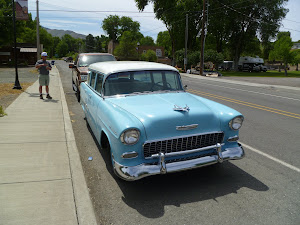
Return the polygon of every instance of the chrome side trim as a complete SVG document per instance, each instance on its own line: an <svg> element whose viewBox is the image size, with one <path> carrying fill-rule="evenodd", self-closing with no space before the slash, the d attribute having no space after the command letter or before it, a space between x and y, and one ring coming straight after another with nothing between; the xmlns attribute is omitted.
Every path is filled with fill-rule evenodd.
<svg viewBox="0 0 300 225"><path fill-rule="evenodd" d="M184 130L182 131L194 129L198 127L198 124L192 124L190 125L176 126L176 130Z"/></svg>
<svg viewBox="0 0 300 225"><path fill-rule="evenodd" d="M115 161L113 157L114 171L116 175L123 179L127 181L132 181L140 179L149 176L158 174L162 174L181 171L186 170L193 169L214 164L222 161L229 160L235 160L243 158L245 154L243 148L239 143L239 147L227 148L222 152L220 150L220 146L218 146L218 155L207 156L195 159L183 161L169 163L165 163L163 154L160 155L159 161L159 165L148 164L146 163L135 166L126 166L122 165Z"/></svg>
<svg viewBox="0 0 300 225"><path fill-rule="evenodd" d="M209 146L201 148L191 150L181 151L168 153L164 153L165 158L166 157L170 157L174 156L183 155L187 154L194 153L202 151L207 150L214 148L216 148L220 145L221 146L225 144L223 143L224 144L219 144L211 146ZM149 159L158 158L160 153L158 154L151 155L151 157L145 157L145 159Z"/></svg>

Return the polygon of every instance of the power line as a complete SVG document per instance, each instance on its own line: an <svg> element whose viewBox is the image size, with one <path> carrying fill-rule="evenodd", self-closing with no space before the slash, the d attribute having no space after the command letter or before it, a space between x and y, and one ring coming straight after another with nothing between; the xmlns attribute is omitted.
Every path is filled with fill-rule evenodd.
<svg viewBox="0 0 300 225"><path fill-rule="evenodd" d="M96 10L66 10L50 9L46 9L44 10L40 10L38 11L53 12L85 12L98 13L96 12L101 13L135 13L139 14L144 13L150 13L154 14L154 12L145 12L129 11L112 11ZM37 11L35 10L29 10L32 11Z"/></svg>
<svg viewBox="0 0 300 225"><path fill-rule="evenodd" d="M300 21L296 21L287 19L284 19L282 20L286 20L291 22L300 23Z"/></svg>

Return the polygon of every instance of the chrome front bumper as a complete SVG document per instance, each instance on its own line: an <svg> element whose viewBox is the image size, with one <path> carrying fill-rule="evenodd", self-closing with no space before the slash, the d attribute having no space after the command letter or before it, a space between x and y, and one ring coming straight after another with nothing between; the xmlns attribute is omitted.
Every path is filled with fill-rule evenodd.
<svg viewBox="0 0 300 225"><path fill-rule="evenodd" d="M165 161L165 155L162 153L159 154L159 162L157 165L149 164L143 164L135 166L124 166L113 160L114 164L114 170L117 176L123 179L128 181L132 181L140 179L152 175L169 173L197 168L210 165L217 163L221 163L226 160L234 160L243 158L245 154L243 148L239 143L239 147L230 148L226 148L225 151L221 152L221 146L222 145L218 144L216 149L218 154L210 156L205 156L200 158L189 160L177 162L167 163Z"/></svg>

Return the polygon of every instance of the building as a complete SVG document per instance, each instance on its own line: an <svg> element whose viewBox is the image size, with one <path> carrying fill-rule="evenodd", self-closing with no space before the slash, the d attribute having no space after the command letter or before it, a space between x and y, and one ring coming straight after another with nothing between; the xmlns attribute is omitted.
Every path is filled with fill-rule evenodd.
<svg viewBox="0 0 300 225"><path fill-rule="evenodd" d="M165 57L165 54L164 47L160 46L138 46L137 49L139 55L141 55L145 53L150 50L154 51L156 54L157 58L157 62L160 63L171 65L172 61L167 57Z"/></svg>
<svg viewBox="0 0 300 225"><path fill-rule="evenodd" d="M37 60L37 49L35 44L22 43L18 43L17 46L18 65L26 65L24 66L31 65L35 65L35 64ZM0 65L11 66L15 65L14 64L14 48L12 47L3 47L1 48L0 49ZM41 50L43 49L43 45L41 45Z"/></svg>

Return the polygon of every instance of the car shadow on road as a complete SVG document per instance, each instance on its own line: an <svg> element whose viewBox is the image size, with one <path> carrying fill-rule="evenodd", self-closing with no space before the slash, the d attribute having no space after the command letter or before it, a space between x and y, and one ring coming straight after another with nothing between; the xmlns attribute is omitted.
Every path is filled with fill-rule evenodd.
<svg viewBox="0 0 300 225"><path fill-rule="evenodd" d="M127 205L135 209L144 216L150 218L155 218L162 217L165 213L164 209L166 205L171 205L179 207L181 205L195 202L199 202L212 199L218 202L217 198L231 194L237 194L238 190L245 187L257 191L267 191L269 188L263 183L230 162L226 162L223 164L218 164L193 170L170 174L150 177L134 182L117 181L124 195L122 199Z"/></svg>
<svg viewBox="0 0 300 225"><path fill-rule="evenodd" d="M109 151L106 149L101 149L89 127L89 129L100 152L106 164L107 169L109 172L115 179L123 194L122 200L125 204L134 209L142 215L148 218L158 218L163 216L165 212L165 206L170 205L180 207L181 205L195 202L199 202L212 199L218 202L218 198L224 196L231 194L237 194L241 188L248 188L257 191L267 191L270 189L265 184L243 170L228 161L221 164L217 164L210 166L187 171L162 175L158 175L147 177L137 181L131 182L124 181L116 176L113 171Z"/></svg>

